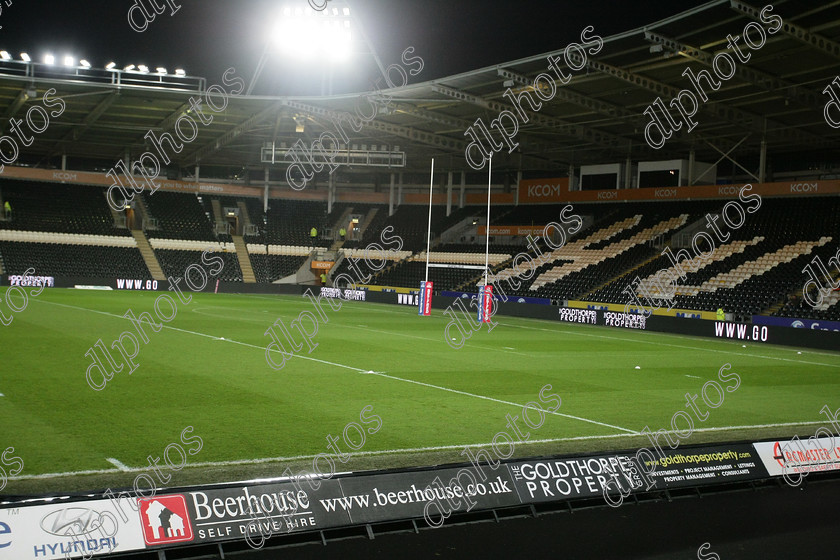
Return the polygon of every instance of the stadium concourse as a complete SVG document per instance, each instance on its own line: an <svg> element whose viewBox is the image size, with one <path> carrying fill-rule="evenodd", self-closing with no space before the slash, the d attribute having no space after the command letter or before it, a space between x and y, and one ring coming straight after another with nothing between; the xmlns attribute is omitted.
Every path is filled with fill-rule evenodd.
<svg viewBox="0 0 840 560"><path fill-rule="evenodd" d="M518 549L540 558L534 543L586 534L595 544L569 546L569 554L658 558L677 552L702 558L758 557L837 530L837 522L807 512L831 512L840 470L839 381L840 343L840 5L795 0L759 7L737 0L715 0L648 25L603 37L587 26L569 47L450 76L424 79L421 52L402 51L403 84L360 95L255 96L235 69L216 80L176 73L41 63L0 51L0 107L11 126L0 141L0 418L10 438L0 444L0 544L19 558L103 556L146 558L313 556L328 544L348 555L464 556L466 549L492 557L497 535L516 536ZM473 302L487 283L493 286L492 318L479 322ZM699 517L711 521L678 535L681 524ZM661 540L626 544L640 533L665 535ZM599 524L615 524L617 532L600 542ZM357 115L361 98L376 110L369 119ZM15 132L25 121L38 141ZM790 524L764 514L790 512ZM631 523L621 507L642 513ZM432 281L431 302L420 285Z"/></svg>

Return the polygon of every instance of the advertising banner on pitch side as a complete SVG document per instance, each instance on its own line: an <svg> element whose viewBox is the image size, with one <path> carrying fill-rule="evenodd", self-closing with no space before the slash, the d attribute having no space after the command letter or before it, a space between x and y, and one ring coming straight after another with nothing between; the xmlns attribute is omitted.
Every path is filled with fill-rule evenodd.
<svg viewBox="0 0 840 560"><path fill-rule="evenodd" d="M605 487L615 472L620 475L621 486L636 491L645 491L650 483L652 490L713 484L767 478L767 473L762 464L756 460L754 451L749 444L694 448L681 452L665 449L665 460L657 457L657 465L645 465L644 469L651 472L644 481L632 473L631 461L633 454L604 454L578 458L563 458L507 463L516 488L522 499L522 503L542 502L603 496ZM609 490L614 494L619 488L614 484Z"/></svg>
<svg viewBox="0 0 840 560"><path fill-rule="evenodd" d="M273 536L388 521L428 518L433 524L454 513L603 496L610 480L618 478L632 492L694 486L768 478L767 458L755 459L764 452L773 453L773 442L764 444L736 444L665 450L665 459L650 455L657 465L646 464L643 470L652 471L643 482L630 466L634 452L512 461L411 471L341 476L326 480L307 480L258 483L227 487L189 489L138 500L119 499L121 514L116 507L117 501L103 500L0 509L0 551L7 547L13 558L55 559L67 556L74 558L125 551L247 539L256 545Z"/></svg>
<svg viewBox="0 0 840 560"><path fill-rule="evenodd" d="M822 472L834 470L840 470L840 438L828 437L791 440L782 440L754 443L755 450L768 472L772 476L790 476L800 473Z"/></svg>
<svg viewBox="0 0 840 560"><path fill-rule="evenodd" d="M33 559L44 559L87 558L94 556L146 549L140 517L135 500L121 498L111 501L106 499L15 508L0 509L0 557L18 560ZM116 508L121 508L124 515L120 515Z"/></svg>

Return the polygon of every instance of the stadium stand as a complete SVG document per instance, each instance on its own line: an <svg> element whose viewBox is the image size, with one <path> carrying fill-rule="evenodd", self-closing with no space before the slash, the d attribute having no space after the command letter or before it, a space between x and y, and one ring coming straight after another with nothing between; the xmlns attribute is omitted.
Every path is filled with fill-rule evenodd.
<svg viewBox="0 0 840 560"><path fill-rule="evenodd" d="M74 185L70 186L28 181L7 181L2 184L3 198L11 203L14 209L13 221L0 221L0 229L6 229L48 232L131 236L130 232L124 227L120 228L114 226L114 218L104 196L104 190L100 187Z"/></svg>
<svg viewBox="0 0 840 560"><path fill-rule="evenodd" d="M141 196L151 217L157 220L158 228L153 231L147 231L147 235L151 238L186 239L191 240L213 241L217 240L212 224L208 219L204 209L196 196L159 190L154 193L143 192Z"/></svg>
<svg viewBox="0 0 840 560"><path fill-rule="evenodd" d="M20 242L0 241L0 249L7 274L23 274L28 268L34 268L36 275L84 277L100 277L105 278L124 277L151 280L151 276L138 249L125 247L110 247L84 244L74 245L34 242Z"/></svg>
<svg viewBox="0 0 840 560"><path fill-rule="evenodd" d="M273 282L293 274L300 268L307 259L306 256L283 255L269 254L258 254L251 251L250 256L252 263L258 282L267 283Z"/></svg>
<svg viewBox="0 0 840 560"><path fill-rule="evenodd" d="M512 269L513 257L521 252L537 258L523 238L491 237L491 273L496 277L506 295L623 304L631 300L628 289L678 309L713 311L719 308L738 315L758 314L832 320L840 319L840 292L830 293L816 310L802 301L803 270L815 256L826 262L835 254L837 241L823 232L840 230L840 201L833 197L816 199L768 199L720 244L707 260L685 263L679 271L664 252L694 255L690 242L692 234L705 229L706 214L719 215L722 205L719 201L606 203L576 205L573 211L590 225L567 239L560 250L551 250L541 238L537 244L546 262L535 261L535 273ZM314 226L322 233L334 229L331 239L321 234L314 245L329 248L349 215L363 216L361 240L335 241L345 255L361 260L361 270L372 275L371 283L387 286L417 288L424 277L428 206L403 204L389 217L387 204L337 202L328 216L325 202L272 199L267 213L262 213L262 202L255 198L156 191L138 196L149 218L155 218L157 227L146 232L165 275L181 276L188 265L200 261L201 251L210 247L225 259L222 281L241 282L243 274L230 235L215 233L215 224L224 221L221 208L240 208L240 226L256 225L257 234L247 236L247 251L258 283L274 282L296 273L306 261L313 244L308 230ZM151 276L128 229L118 226L100 187L5 181L2 196L16 208L13 221L0 221L0 258L7 273L22 273L33 265L40 274L147 278ZM459 241L433 246L429 262L456 266L452 268L431 267L429 275L437 290L475 290L483 281L483 272L456 265L484 265L484 244ZM539 225L560 220L564 205L493 206L491 225ZM372 243L381 244L380 234L389 225L403 241L403 252L391 255L382 270L371 270L363 264L364 250ZM431 216L434 236L469 218L481 219L484 211L479 205L456 209L445 217L445 206L435 205ZM349 271L350 261L345 257L329 274L333 278ZM664 291L663 279L678 278L675 288Z"/></svg>
<svg viewBox="0 0 840 560"><path fill-rule="evenodd" d="M193 264L200 264L202 253L198 251L162 249L156 249L155 253L167 277L171 276L176 278L183 277L187 268ZM218 253L214 252L212 257L221 257L224 262L224 266L217 278L222 281L231 282L242 282L242 273L235 253L223 252Z"/></svg>
<svg viewBox="0 0 840 560"><path fill-rule="evenodd" d="M305 201L296 201L281 199L270 200L267 216L265 243L276 244L311 246L310 228L315 227L320 235L314 244L318 247L329 247L329 242L320 238L327 226L327 206L325 202Z"/></svg>

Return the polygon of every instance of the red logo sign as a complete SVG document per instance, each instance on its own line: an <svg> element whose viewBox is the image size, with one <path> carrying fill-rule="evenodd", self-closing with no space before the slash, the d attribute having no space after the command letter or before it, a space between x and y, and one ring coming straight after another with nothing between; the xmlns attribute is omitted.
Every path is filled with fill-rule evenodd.
<svg viewBox="0 0 840 560"><path fill-rule="evenodd" d="M157 545L188 541L192 541L194 537L187 508L186 501L183 495L170 495L168 496L157 496L153 498L138 500L145 541L147 545Z"/></svg>
<svg viewBox="0 0 840 560"><path fill-rule="evenodd" d="M777 461L782 468L785 468L786 464L785 463L785 459L779 442L776 442L773 449L774 454L773 458Z"/></svg>

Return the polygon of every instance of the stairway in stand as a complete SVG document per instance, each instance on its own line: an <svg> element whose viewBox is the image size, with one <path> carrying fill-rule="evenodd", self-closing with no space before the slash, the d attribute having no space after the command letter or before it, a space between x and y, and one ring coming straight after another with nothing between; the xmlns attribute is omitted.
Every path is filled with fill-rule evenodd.
<svg viewBox="0 0 840 560"><path fill-rule="evenodd" d="M256 283L256 278L252 266L245 241L242 236L233 235L232 237L235 248L242 273L243 283Z"/></svg>
<svg viewBox="0 0 840 560"><path fill-rule="evenodd" d="M132 230L131 232L137 243L138 248L153 279L160 281L166 280L166 277L155 254L144 233L142 230Z"/></svg>

